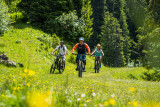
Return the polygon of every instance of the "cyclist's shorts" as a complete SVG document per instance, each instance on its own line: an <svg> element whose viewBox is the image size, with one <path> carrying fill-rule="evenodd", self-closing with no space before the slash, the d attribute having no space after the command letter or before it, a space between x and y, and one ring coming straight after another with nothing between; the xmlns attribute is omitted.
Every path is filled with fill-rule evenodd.
<svg viewBox="0 0 160 107"><path fill-rule="evenodd" d="M82 58L83 61L86 61L86 55L83 55ZM75 59L79 60L80 59L80 55L78 54L77 53L77 58Z"/></svg>
<svg viewBox="0 0 160 107"><path fill-rule="evenodd" d="M58 54L57 57L58 58L60 58L61 56L65 56L63 55ZM65 61L65 57L63 57L62 59L63 63Z"/></svg>

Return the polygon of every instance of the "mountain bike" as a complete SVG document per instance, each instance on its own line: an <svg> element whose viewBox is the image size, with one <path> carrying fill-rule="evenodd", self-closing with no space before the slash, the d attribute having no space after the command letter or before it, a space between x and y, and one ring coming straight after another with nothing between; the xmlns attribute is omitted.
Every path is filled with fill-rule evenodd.
<svg viewBox="0 0 160 107"><path fill-rule="evenodd" d="M78 68L79 74L78 72L78 77L82 77L82 73L84 69L84 65L82 57L84 55L88 55L86 54L79 54L80 56L78 63ZM73 54L76 55L78 54Z"/></svg>
<svg viewBox="0 0 160 107"><path fill-rule="evenodd" d="M95 68L95 73L99 73L100 69L100 65L99 61L100 57L99 56L91 55L95 57L95 65L94 70Z"/></svg>
<svg viewBox="0 0 160 107"><path fill-rule="evenodd" d="M55 69L59 70L59 73L63 73L63 72L65 68L65 61L63 66L62 59L64 56L56 56L56 58L52 64L52 66L51 64L50 74L53 74L55 70ZM55 56L54 54L53 56Z"/></svg>

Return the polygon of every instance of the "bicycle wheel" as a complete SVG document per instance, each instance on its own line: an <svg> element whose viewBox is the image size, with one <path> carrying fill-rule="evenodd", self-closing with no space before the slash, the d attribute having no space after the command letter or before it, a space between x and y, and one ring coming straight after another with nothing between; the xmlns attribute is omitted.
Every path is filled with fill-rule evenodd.
<svg viewBox="0 0 160 107"><path fill-rule="evenodd" d="M82 77L83 66L82 65L82 61L79 61L79 71L78 76L81 77Z"/></svg>
<svg viewBox="0 0 160 107"><path fill-rule="evenodd" d="M55 60L51 66L50 73L51 74L53 74L55 70L56 66Z"/></svg>
<svg viewBox="0 0 160 107"><path fill-rule="evenodd" d="M100 67L99 61L97 61L97 73L99 73Z"/></svg>
<svg viewBox="0 0 160 107"><path fill-rule="evenodd" d="M97 61L95 61L95 73L97 73Z"/></svg>
<svg viewBox="0 0 160 107"><path fill-rule="evenodd" d="M59 64L59 73L63 73L64 69L63 68L62 61L60 61Z"/></svg>

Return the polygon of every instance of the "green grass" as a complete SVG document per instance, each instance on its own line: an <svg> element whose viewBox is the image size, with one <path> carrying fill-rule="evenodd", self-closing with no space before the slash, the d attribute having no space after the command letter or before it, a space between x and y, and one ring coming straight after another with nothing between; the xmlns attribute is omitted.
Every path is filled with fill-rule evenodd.
<svg viewBox="0 0 160 107"><path fill-rule="evenodd" d="M146 106L150 107L157 106L160 101L160 91L159 93L160 82L150 82L142 80L141 77L142 73L147 70L141 67L137 68L130 68L126 67L122 68L114 68L102 67L100 73L95 74L93 69L94 65L94 58L87 55L87 72L83 73L83 77L78 79L78 72L74 70L76 68L75 64L70 63L66 62L66 68L63 74L59 74L57 70L54 75L49 73L50 67L55 57L51 56L50 54L53 48L48 46L47 43L41 42L36 38L43 38L44 34L49 39L51 39L48 34L43 33L43 32L25 25L26 26L21 25L21 29L12 29L5 33L3 37L0 37L0 53L6 53L9 57L9 59L14 61L23 63L25 67L24 68L16 67L7 67L3 65L0 65L0 107L16 106L17 107L22 106L43 107L56 106L60 107L73 106L71 107L80 106L96 107L105 106L114 106L121 107L126 106L130 107L137 106ZM67 61L70 61L71 53L69 48L67 57ZM16 41L20 41L20 43L16 43ZM24 69L28 69L27 73Z"/></svg>

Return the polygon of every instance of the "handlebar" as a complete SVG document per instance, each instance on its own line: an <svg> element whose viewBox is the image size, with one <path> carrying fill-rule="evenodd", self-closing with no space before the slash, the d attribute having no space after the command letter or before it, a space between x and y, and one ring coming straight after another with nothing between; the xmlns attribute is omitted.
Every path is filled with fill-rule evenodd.
<svg viewBox="0 0 160 107"><path fill-rule="evenodd" d="M91 55L89 54L78 54L81 55ZM71 53L74 55L79 55L76 53Z"/></svg>

